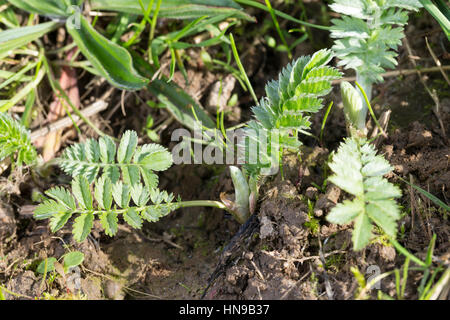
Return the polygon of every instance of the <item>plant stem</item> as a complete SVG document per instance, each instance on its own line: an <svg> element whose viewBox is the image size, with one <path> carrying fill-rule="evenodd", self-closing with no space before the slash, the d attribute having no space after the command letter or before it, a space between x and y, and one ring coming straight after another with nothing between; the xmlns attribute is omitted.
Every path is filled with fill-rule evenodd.
<svg viewBox="0 0 450 320"><path fill-rule="evenodd" d="M277 32L278 33L281 40L285 46L287 50L289 59L292 59L292 54L290 49L280 28L279 24L277 20L276 15L269 0L265 0L266 5L269 10L271 16L275 27Z"/></svg>
<svg viewBox="0 0 450 320"><path fill-rule="evenodd" d="M234 166L230 166L230 173L235 191L235 201L236 209L234 210L235 214L235 218L241 223L243 223L249 218L250 214L249 208L250 208L249 200L250 198L250 189L246 178L243 173L238 167Z"/></svg>
<svg viewBox="0 0 450 320"><path fill-rule="evenodd" d="M232 51L239 69L244 80L250 92L252 97L256 104L258 104L258 100L252 86L250 81L242 64L240 59L234 39L233 35L230 32L230 39Z"/></svg>
<svg viewBox="0 0 450 320"><path fill-rule="evenodd" d="M137 213L138 212L144 211L151 207L157 206L161 206L161 207L165 206L169 207L171 211L176 210L180 208L197 207L213 207L229 211L228 209L222 202L210 200L195 200L191 201L185 201L169 203L163 203L159 205L148 205L133 207ZM100 215L104 213L109 211L113 211L119 214L123 214L129 210L130 208L104 210L100 208L98 210L82 209L78 208L75 210L73 210L72 214L86 214L91 213L95 215Z"/></svg>
<svg viewBox="0 0 450 320"><path fill-rule="evenodd" d="M191 207L213 207L225 210L229 211L228 210L227 208L222 202L210 200L194 200L192 201L187 201L179 202L180 207L184 208Z"/></svg>

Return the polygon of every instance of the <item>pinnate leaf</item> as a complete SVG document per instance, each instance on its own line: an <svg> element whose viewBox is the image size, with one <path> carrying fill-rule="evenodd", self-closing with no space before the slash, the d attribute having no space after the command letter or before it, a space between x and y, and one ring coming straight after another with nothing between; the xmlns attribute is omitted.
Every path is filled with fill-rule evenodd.
<svg viewBox="0 0 450 320"><path fill-rule="evenodd" d="M389 164L381 155L377 155L375 148L364 139L349 138L342 143L329 165L335 174L328 179L342 189L356 197L351 201L345 200L334 207L327 216L327 221L338 224L344 224L354 220L355 222L352 239L354 250L360 250L368 244L372 234L372 223L377 224L389 237L395 237L397 226L396 222L400 217L400 210L394 199L401 196L400 189L386 180L383 175L390 172L392 168Z"/></svg>
<svg viewBox="0 0 450 320"><path fill-rule="evenodd" d="M64 188L60 187L55 187L50 189L45 192L48 196L56 200L60 204L61 204L67 209L71 210L75 210L76 209L76 205L75 200L68 190Z"/></svg>
<svg viewBox="0 0 450 320"><path fill-rule="evenodd" d="M94 216L95 215L91 212L87 212L89 213L84 213L78 216L75 220L73 226L73 235L75 240L79 242L81 242L85 240L89 234L93 226Z"/></svg>
<svg viewBox="0 0 450 320"><path fill-rule="evenodd" d="M107 177L106 176L102 176L102 177L98 179L95 185L95 190L94 192L95 198L100 208L107 210L111 210L112 200L112 184L111 180Z"/></svg>
<svg viewBox="0 0 450 320"><path fill-rule="evenodd" d="M155 144L150 144L142 146L137 153L134 161L143 166L146 170L161 171L165 171L171 166L173 162L171 153L165 148L159 145Z"/></svg>
<svg viewBox="0 0 450 320"><path fill-rule="evenodd" d="M72 191L79 204L82 209L87 209L92 210L93 208L93 201L89 183L87 179L83 176L77 176L79 177L75 177L72 181Z"/></svg>
<svg viewBox="0 0 450 320"><path fill-rule="evenodd" d="M48 199L49 200L44 200L44 202L37 206L37 207L34 211L34 218L38 220L42 220L50 218L54 215L62 213L66 213L68 211L66 206L64 204L56 202L56 201Z"/></svg>
<svg viewBox="0 0 450 320"><path fill-rule="evenodd" d="M120 163L130 163L131 160L137 146L138 139L137 135L135 131L127 130L123 135L120 142L117 153L117 161Z"/></svg>
<svg viewBox="0 0 450 320"><path fill-rule="evenodd" d="M142 219L141 217L134 208L129 208L123 215L124 220L132 227L138 229L140 229L142 226Z"/></svg>
<svg viewBox="0 0 450 320"><path fill-rule="evenodd" d="M50 228L52 232L55 232L62 228L65 225L72 215L72 212L68 211L63 211L61 212L56 212L58 213L52 215L50 219Z"/></svg>
<svg viewBox="0 0 450 320"><path fill-rule="evenodd" d="M358 251L364 248L369 242L373 235L372 232L372 225L367 214L360 214L355 220L354 230L352 236L353 246L355 251Z"/></svg>
<svg viewBox="0 0 450 320"><path fill-rule="evenodd" d="M114 200L119 207L124 208L128 208L130 200L130 186L119 181L112 186L112 191Z"/></svg>
<svg viewBox="0 0 450 320"><path fill-rule="evenodd" d="M109 236L113 236L117 233L118 227L118 216L117 212L111 211L106 211L108 212L103 212L100 216L100 221L105 231L105 233Z"/></svg>
<svg viewBox="0 0 450 320"><path fill-rule="evenodd" d="M364 204L361 200L356 199L352 201L344 200L343 203L339 203L334 207L332 209L328 215L327 220L332 223L339 224L344 224L348 223L354 219L355 217L364 212Z"/></svg>
<svg viewBox="0 0 450 320"><path fill-rule="evenodd" d="M107 136L104 136L99 139L100 156L102 164L103 163L113 163L115 158L116 150L116 146L114 142L111 137Z"/></svg>

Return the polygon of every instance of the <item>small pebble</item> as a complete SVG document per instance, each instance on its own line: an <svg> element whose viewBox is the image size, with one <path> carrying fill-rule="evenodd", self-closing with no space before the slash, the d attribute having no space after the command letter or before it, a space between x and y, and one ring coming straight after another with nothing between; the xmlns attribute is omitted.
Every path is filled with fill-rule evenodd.
<svg viewBox="0 0 450 320"><path fill-rule="evenodd" d="M308 199L313 200L314 200L318 193L318 189L314 187L311 187L311 186L307 188L305 192L305 195Z"/></svg>
<svg viewBox="0 0 450 320"><path fill-rule="evenodd" d="M252 260L254 255L253 256L253 252L246 252L244 257L248 260Z"/></svg>
<svg viewBox="0 0 450 320"><path fill-rule="evenodd" d="M315 209L314 211L314 215L317 217L321 217L323 214L323 210L319 209Z"/></svg>
<svg viewBox="0 0 450 320"><path fill-rule="evenodd" d="M124 296L122 290L122 285L119 283L111 280L107 280L104 286L104 291L105 295L108 299L117 300L122 300Z"/></svg>

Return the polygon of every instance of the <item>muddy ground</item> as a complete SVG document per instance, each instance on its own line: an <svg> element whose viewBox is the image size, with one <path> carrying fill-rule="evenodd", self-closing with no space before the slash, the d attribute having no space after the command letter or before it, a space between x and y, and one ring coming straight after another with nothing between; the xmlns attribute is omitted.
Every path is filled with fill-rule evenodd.
<svg viewBox="0 0 450 320"><path fill-rule="evenodd" d="M79 245L72 239L70 224L55 234L50 233L47 221L34 221L31 214L35 204L31 201L33 192L68 180L55 168L45 179L27 176L17 177L12 181L2 180L1 186L11 190L9 198L3 199L0 210L0 281L11 293L4 293L7 299L61 298L117 299L353 299L358 292L359 285L351 270L356 267L362 274L374 269L385 272L402 266L404 259L382 237L378 237L362 252L351 251L351 226L335 226L326 222L325 217L332 206L344 197L337 187L323 184L329 172L326 163L331 153L347 133L341 108L335 107L331 112L322 143L305 137L300 160L296 155L285 154L284 177L278 175L267 180L262 188L257 211L248 223L241 228L231 217L216 209L202 208L181 209L156 223L145 225L142 231L131 230L123 224L114 238L106 237L98 224L89 239ZM403 228L398 240L416 256L423 258L433 233L437 235L435 257L437 262L449 263L450 229L448 213L438 208L425 197L402 182L398 176L415 183L447 203L450 198L449 142L450 104L449 88L439 73L425 74L427 84L436 91L440 104L439 115L433 112L435 102L430 98L416 74L387 78L385 82L376 86L375 109L378 116L389 107L392 111L387 138L379 143L379 149L396 169L389 179L401 187L403 195L400 201L405 213L399 224ZM232 193L231 181L225 166L173 166L161 176L161 188L187 199L219 199L221 192ZM128 114L125 118L119 109L107 123L108 110L94 121L104 126L105 131L118 136L126 128L142 131L144 115L152 114L161 123L169 117L165 110L154 110L142 105L142 100L153 99L148 92L141 92L140 99L133 96L126 101ZM262 96L265 82L277 75L282 66L288 62L285 55L271 51L260 44L248 47L244 61L258 96ZM69 250L79 250L86 255L81 271L81 289L76 291L63 277L42 280L42 275L35 273L37 264L47 257L59 258ZM443 64L448 65L450 58L436 23L419 19L407 29L408 39L422 67L435 66L425 47L423 34L428 36ZM200 69L198 63L198 51L188 52L192 58L187 67L193 85L186 87L182 76L177 73L174 79L193 96L206 105L214 85L222 75ZM229 92L239 93L239 102L228 115L227 122L230 126L249 119L251 100L236 83ZM405 299L416 299L421 274L412 272L408 279ZM395 297L395 283L392 276L381 281L381 291ZM412 68L405 47L400 47L399 70ZM179 127L178 123L170 122L162 135L162 144L170 146L170 132ZM305 43L298 47L296 55L313 53L315 48ZM313 133L319 135L323 113L315 115ZM328 98L339 105L339 93L336 88ZM110 104L115 106L120 99L120 94L111 98ZM373 289L368 295L374 299L377 293ZM86 130L86 135L96 136Z"/></svg>

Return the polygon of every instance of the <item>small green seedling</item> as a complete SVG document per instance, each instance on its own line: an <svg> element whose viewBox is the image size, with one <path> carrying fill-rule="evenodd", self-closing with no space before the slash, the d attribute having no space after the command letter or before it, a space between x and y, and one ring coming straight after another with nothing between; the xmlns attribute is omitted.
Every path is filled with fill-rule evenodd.
<svg viewBox="0 0 450 320"><path fill-rule="evenodd" d="M357 80L371 101L372 87L373 83L383 82L382 74L386 68L396 68L397 49L404 35L404 27L408 20L407 10L416 11L422 6L419 0L335 0L329 7L334 11L342 15L340 19L332 19L331 37L336 39L332 48L340 60L339 65L356 71ZM360 118L365 119L368 111L367 106L363 100Z"/></svg>
<svg viewBox="0 0 450 320"><path fill-rule="evenodd" d="M340 146L329 165L334 173L328 180L355 197L351 200L345 200L334 207L327 216L328 222L339 224L347 224L354 220L355 224L352 237L354 250L360 250L368 244L372 236L373 223L379 226L388 236L395 238L397 229L396 221L400 218L400 210L394 199L401 196L401 190L382 177L393 169L383 156L376 154L375 147L363 139L347 138Z"/></svg>
<svg viewBox="0 0 450 320"><path fill-rule="evenodd" d="M80 265L81 265L84 260L85 257L83 253L78 251L73 251L64 255L64 264L63 262L64 272L66 273L72 268L74 268Z"/></svg>
<svg viewBox="0 0 450 320"><path fill-rule="evenodd" d="M77 251L73 251L68 253L63 256L63 264L64 272L66 273L72 268L79 266L84 260L84 253ZM55 271L55 263L57 262L57 258L51 257L43 260L38 266L36 270L39 274L44 274Z"/></svg>
<svg viewBox="0 0 450 320"><path fill-rule="evenodd" d="M393 170L388 161L381 155L377 155L376 148L366 139L365 117L362 99L358 91L349 82L341 82L341 92L345 114L351 137L346 139L340 146L338 150L333 156L329 166L334 173L328 180L354 197L352 200L345 200L334 207L327 216L327 221L338 224L345 224L355 221L352 239L354 250L361 250L367 245L372 237L373 222L380 227L390 239L395 239L397 231L397 222L400 218L400 210L394 199L401 197L401 190L382 177ZM370 102L366 101L371 111ZM368 98L363 91L364 98Z"/></svg>

